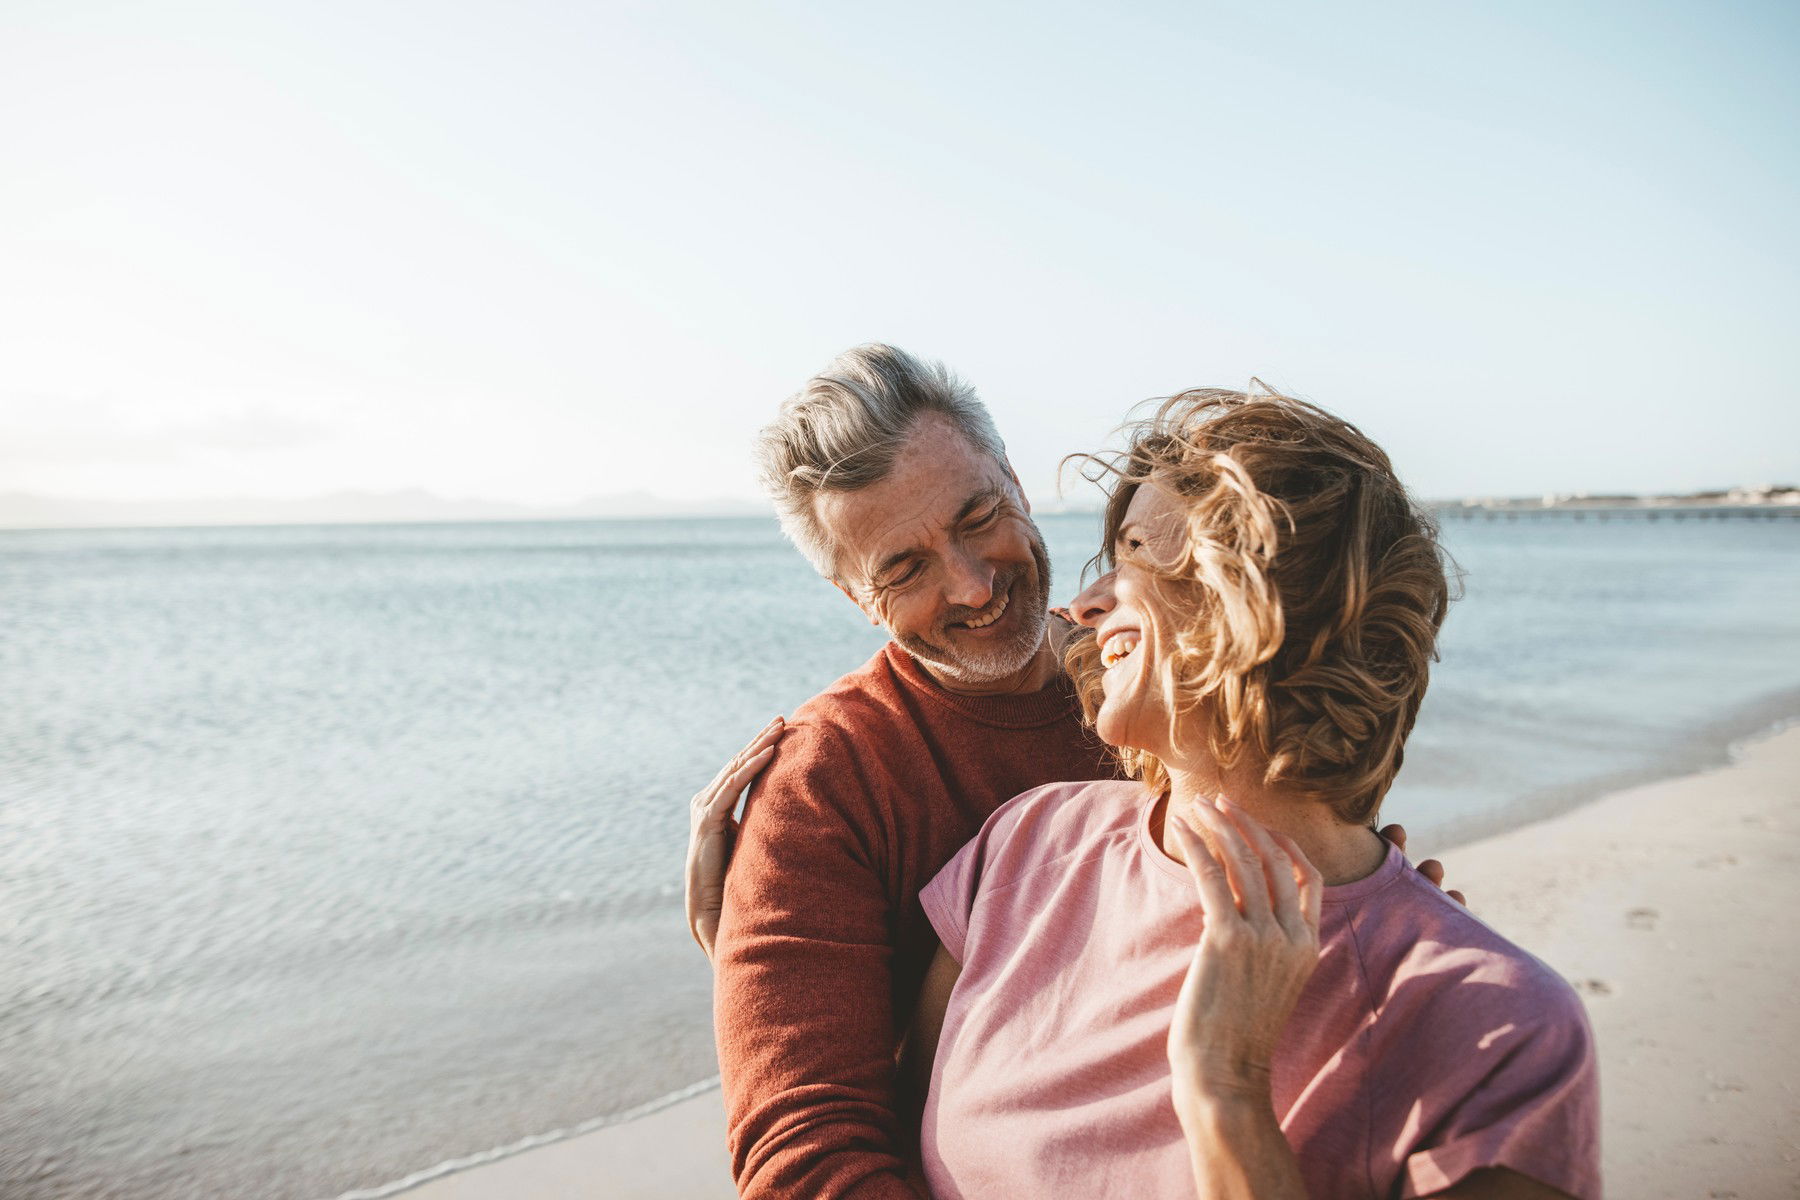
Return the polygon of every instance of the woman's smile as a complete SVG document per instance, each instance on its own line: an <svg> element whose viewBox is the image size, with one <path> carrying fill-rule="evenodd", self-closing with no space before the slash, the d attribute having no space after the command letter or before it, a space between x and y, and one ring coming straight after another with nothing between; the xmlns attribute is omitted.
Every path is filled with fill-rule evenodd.
<svg viewBox="0 0 1800 1200"><path fill-rule="evenodd" d="M1138 647L1141 641L1140 631L1133 629L1121 629L1108 634L1101 647L1101 659L1103 667L1110 668L1131 655Z"/></svg>

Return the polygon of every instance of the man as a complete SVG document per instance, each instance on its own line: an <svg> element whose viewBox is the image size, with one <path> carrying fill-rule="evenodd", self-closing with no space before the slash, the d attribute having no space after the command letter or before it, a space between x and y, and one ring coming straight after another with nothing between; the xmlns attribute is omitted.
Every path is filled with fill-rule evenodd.
<svg viewBox="0 0 1800 1200"><path fill-rule="evenodd" d="M716 967L715 1019L734 1173L742 1196L913 1200L924 1191L908 1176L914 1119L897 1083L895 1057L935 941L917 893L999 804L1045 782L1110 777L1115 766L1085 727L1054 642L1067 628L1048 615L1050 572L1044 544L994 426L972 391L937 364L925 364L892 347L870 344L845 353L785 404L758 445L763 479L787 533L811 563L893 639L868 663L801 707L785 728L775 722L695 798L688 895L690 924ZM725 872L731 804L759 769L761 777Z"/></svg>

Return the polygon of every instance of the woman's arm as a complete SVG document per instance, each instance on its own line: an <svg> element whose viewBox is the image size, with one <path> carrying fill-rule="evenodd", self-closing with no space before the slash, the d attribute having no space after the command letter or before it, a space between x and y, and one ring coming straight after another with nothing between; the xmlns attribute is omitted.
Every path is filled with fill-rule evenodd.
<svg viewBox="0 0 1800 1200"><path fill-rule="evenodd" d="M960 975L960 964L939 942L922 984L903 1056L901 1073L911 1094L922 1104L927 1092L949 998Z"/></svg>
<svg viewBox="0 0 1800 1200"><path fill-rule="evenodd" d="M898 1094L902 1098L898 1116L902 1124L910 1127L907 1181L923 1200L931 1200L919 1153L921 1140L919 1127L948 1002L960 973L960 963L938 942L918 996L911 1024L900 1053Z"/></svg>
<svg viewBox="0 0 1800 1200"><path fill-rule="evenodd" d="M1306 1200L1297 1160L1276 1119L1271 1091L1272 1059L1284 1024L1317 962L1322 883L1318 873L1289 839L1277 838L1238 810L1201 801L1194 812L1207 837L1171 814L1168 822L1199 892L1205 925L1176 1005L1168 1042L1175 1110L1186 1133L1198 1195L1209 1200Z"/></svg>

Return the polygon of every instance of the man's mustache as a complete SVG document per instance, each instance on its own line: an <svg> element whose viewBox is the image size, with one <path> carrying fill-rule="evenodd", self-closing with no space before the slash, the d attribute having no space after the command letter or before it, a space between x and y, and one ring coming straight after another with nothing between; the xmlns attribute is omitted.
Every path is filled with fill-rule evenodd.
<svg viewBox="0 0 1800 1200"><path fill-rule="evenodd" d="M997 576L993 585L989 601L982 607L957 606L949 611L940 622L940 630L946 630L951 626L968 620L992 608L997 598L1010 592L1013 584L1022 572L1015 570L1002 577Z"/></svg>

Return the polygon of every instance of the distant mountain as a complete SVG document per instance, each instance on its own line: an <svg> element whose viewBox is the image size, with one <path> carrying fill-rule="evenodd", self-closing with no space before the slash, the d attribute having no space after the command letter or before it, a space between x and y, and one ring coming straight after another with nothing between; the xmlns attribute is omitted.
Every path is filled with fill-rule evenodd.
<svg viewBox="0 0 1800 1200"><path fill-rule="evenodd" d="M388 492L346 491L299 499L233 498L133 501L56 498L21 492L0 493L0 529L441 522L499 520L544 520L773 515L768 502L725 497L676 501L642 490L591 496L566 505L532 505L492 500L447 498L416 488ZM1035 513L1098 512L1098 504L1047 498L1032 501Z"/></svg>
<svg viewBox="0 0 1800 1200"><path fill-rule="evenodd" d="M388 492L346 491L301 499L227 498L153 501L87 500L39 496L20 492L0 493L0 528L37 528L419 522L491 520L538 520L684 516L768 515L771 511L766 503L732 498L683 501L666 499L644 491L589 497L567 505L531 505L489 500L445 498L420 488Z"/></svg>

